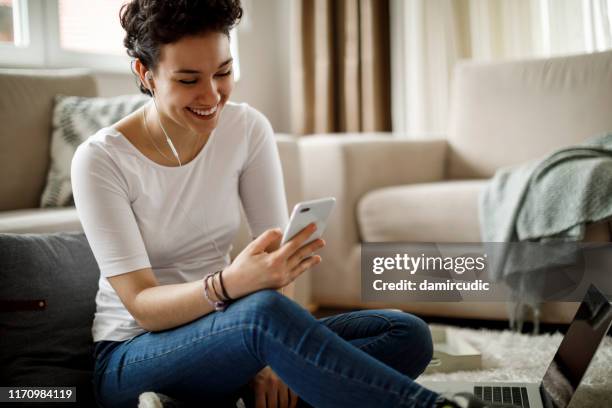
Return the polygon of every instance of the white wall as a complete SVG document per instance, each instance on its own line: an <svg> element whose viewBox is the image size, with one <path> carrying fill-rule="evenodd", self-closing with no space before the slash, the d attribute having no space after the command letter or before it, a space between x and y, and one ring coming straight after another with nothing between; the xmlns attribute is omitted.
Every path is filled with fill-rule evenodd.
<svg viewBox="0 0 612 408"><path fill-rule="evenodd" d="M246 102L266 115L277 132L290 132L289 59L289 37L290 33L289 14L290 0L243 0L247 15L238 30L238 39L241 77L236 86L231 99L236 102ZM100 73L96 75L100 96L112 96L139 92L134 77L130 75Z"/></svg>

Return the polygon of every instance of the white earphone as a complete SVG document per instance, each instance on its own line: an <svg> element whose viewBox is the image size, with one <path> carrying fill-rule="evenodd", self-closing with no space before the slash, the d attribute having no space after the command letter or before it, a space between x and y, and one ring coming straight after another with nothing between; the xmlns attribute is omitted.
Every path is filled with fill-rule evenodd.
<svg viewBox="0 0 612 408"><path fill-rule="evenodd" d="M146 84L146 88L153 94L153 88L150 84L149 81L153 80L152 79L152 74L149 72L151 71L147 71L145 75Z"/></svg>

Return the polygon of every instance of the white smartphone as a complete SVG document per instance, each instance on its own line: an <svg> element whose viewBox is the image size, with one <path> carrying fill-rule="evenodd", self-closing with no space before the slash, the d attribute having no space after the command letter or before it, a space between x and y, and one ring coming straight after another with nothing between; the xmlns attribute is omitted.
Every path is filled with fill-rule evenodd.
<svg viewBox="0 0 612 408"><path fill-rule="evenodd" d="M326 226L328 218L334 206L336 201L334 197L328 197L299 203L295 205L291 214L289 222L284 232L281 245L283 245L290 240L303 229L311 223L315 223L317 227L316 231L307 239L303 245L307 244L321 237Z"/></svg>

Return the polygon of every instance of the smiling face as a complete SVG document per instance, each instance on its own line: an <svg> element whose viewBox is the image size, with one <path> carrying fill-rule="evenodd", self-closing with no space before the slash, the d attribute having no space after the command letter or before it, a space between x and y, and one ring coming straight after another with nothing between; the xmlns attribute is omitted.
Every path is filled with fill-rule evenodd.
<svg viewBox="0 0 612 408"><path fill-rule="evenodd" d="M209 135L217 125L219 116L233 89L234 84L229 39L224 33L210 32L201 35L183 37L179 41L161 46L159 62L153 74L153 84L157 106L160 112L164 125L171 134L180 134L195 133L199 135Z"/></svg>

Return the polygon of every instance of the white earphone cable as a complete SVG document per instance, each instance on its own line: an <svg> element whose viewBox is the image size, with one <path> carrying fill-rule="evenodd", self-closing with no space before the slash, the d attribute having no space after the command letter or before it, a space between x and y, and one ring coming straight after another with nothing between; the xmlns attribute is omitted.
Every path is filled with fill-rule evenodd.
<svg viewBox="0 0 612 408"><path fill-rule="evenodd" d="M209 233L209 242L211 242L217 254L218 258L222 263L222 269L228 266L227 257L229 254L224 254L219 248L216 241L212 235L208 222L208 217L203 213L204 228ZM156 98L152 88L147 88L150 90L156 111L157 112L158 122L166 138L167 143L180 166L182 166L179 155L172 142L172 141L161 122L158 108L156 102ZM197 225L186 210L180 205L179 206L186 218L190 221L192 225ZM210 169L213 156L211 154L206 165L206 169L205 174L210 175ZM143 118L147 134L149 131L146 122L146 117L143 109ZM155 148L165 157L169 159L166 155L162 153L155 143L154 144ZM210 145L210 136L206 143ZM147 71L147 78L150 78L149 74ZM210 149L209 145L204 147ZM280 293L284 293L283 288ZM150 132L148 137L151 137Z"/></svg>
<svg viewBox="0 0 612 408"><path fill-rule="evenodd" d="M153 100L155 108L156 109L158 122L165 136L167 144L168 144L173 154L177 160L179 164L179 166L182 166L179 155L172 142L161 121L158 107L157 107L155 95L154 94L152 90L153 96Z"/></svg>

